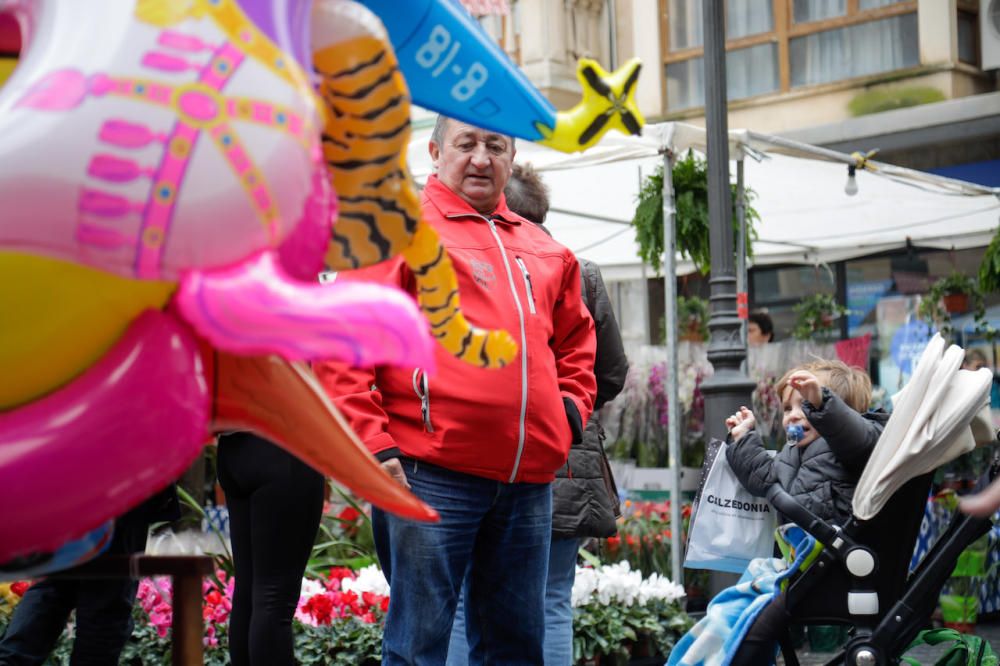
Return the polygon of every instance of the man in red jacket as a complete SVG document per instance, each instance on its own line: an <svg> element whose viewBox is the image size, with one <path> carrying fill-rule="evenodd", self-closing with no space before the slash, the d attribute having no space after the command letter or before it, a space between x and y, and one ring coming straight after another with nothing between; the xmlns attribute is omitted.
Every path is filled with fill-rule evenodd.
<svg viewBox="0 0 1000 666"><path fill-rule="evenodd" d="M334 402L387 471L442 515L439 524L416 523L375 509L372 517L378 555L392 591L383 644L383 664L444 663L457 601L468 570L467 627L471 663L490 662L538 664L543 662L544 597L551 524L551 482L589 417L596 389L593 371L595 343L593 322L581 299L579 265L571 252L509 209L502 194L511 172L515 149L513 138L441 117L428 145L437 174L430 177L422 196L423 217L437 230L455 265L464 313L476 325L507 329L521 347L513 362L500 370L478 369L436 349L437 372L432 376L419 369L348 369L343 364L317 363L316 372ZM351 273L350 278L390 283L415 293L414 276L400 259Z"/></svg>

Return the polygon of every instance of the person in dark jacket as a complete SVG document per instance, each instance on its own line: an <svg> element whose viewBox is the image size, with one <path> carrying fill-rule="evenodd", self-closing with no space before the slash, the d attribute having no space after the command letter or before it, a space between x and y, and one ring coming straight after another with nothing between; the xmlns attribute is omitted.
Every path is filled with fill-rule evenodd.
<svg viewBox="0 0 1000 666"><path fill-rule="evenodd" d="M754 495L763 496L775 482L814 514L828 522L843 526L851 515L851 504L856 485L889 416L885 412L867 411L871 396L871 383L866 373L839 361L825 360L810 363L790 371L778 382L777 389L782 398L787 441L785 448L772 458L754 429L755 417L745 406L726 421L733 442L726 450L727 459L741 484ZM773 659L776 642L791 619L786 610L785 599L781 593L762 611L748 631L731 663L750 665L769 663Z"/></svg>
<svg viewBox="0 0 1000 666"><path fill-rule="evenodd" d="M604 434L596 411L615 398L624 386L628 365L619 330L599 268L594 262L578 258L581 269L581 289L583 300L595 323L597 346L594 369L597 385L594 413L587 423L581 442L572 446L566 463L557 472L552 487L553 499L552 536L546 585L544 659L545 666L568 665L572 663L572 618L571 593L575 577L577 554L583 539L590 537L608 537L617 534L616 518L620 513L617 489L603 447ZM515 164L505 190L508 208L549 232L543 226L549 207L548 188L530 165ZM464 613L460 606L453 629L447 662L449 666L463 666L468 663L468 651L465 640Z"/></svg>

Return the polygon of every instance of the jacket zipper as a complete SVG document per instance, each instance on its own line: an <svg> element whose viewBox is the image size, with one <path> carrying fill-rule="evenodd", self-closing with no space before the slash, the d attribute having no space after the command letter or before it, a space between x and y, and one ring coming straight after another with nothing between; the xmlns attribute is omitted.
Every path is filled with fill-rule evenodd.
<svg viewBox="0 0 1000 666"><path fill-rule="evenodd" d="M516 256L515 259L521 271L525 286L529 308L529 310L532 315L536 314L536 309L532 285L530 273L528 271L524 262L521 257Z"/></svg>
<svg viewBox="0 0 1000 666"><path fill-rule="evenodd" d="M486 217L482 217L487 223L496 242L501 252L510 287L518 315L520 328L522 385L521 398L521 405L519 417L518 446L513 468L508 482L513 483L516 477L523 452L526 437L525 426L528 393L527 348L525 316L517 290L511 266L505 248L497 231L494 221Z"/></svg>

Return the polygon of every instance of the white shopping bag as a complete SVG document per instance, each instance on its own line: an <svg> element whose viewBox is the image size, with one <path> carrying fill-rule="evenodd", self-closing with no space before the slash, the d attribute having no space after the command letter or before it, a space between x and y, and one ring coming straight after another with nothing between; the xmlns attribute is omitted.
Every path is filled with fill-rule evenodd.
<svg viewBox="0 0 1000 666"><path fill-rule="evenodd" d="M752 558L773 556L776 511L765 498L755 497L743 488L727 461L725 453L726 444L720 442L713 460L706 461L711 467L698 494L696 510L692 517L684 567L742 573Z"/></svg>

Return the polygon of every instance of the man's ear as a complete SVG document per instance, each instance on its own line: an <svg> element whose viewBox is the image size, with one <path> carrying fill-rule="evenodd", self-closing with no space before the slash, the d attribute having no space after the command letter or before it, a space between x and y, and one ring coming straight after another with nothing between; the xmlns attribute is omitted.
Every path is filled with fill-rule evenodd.
<svg viewBox="0 0 1000 666"><path fill-rule="evenodd" d="M440 149L437 143L431 140L428 145L429 154L430 154L434 168L437 169L440 156Z"/></svg>

